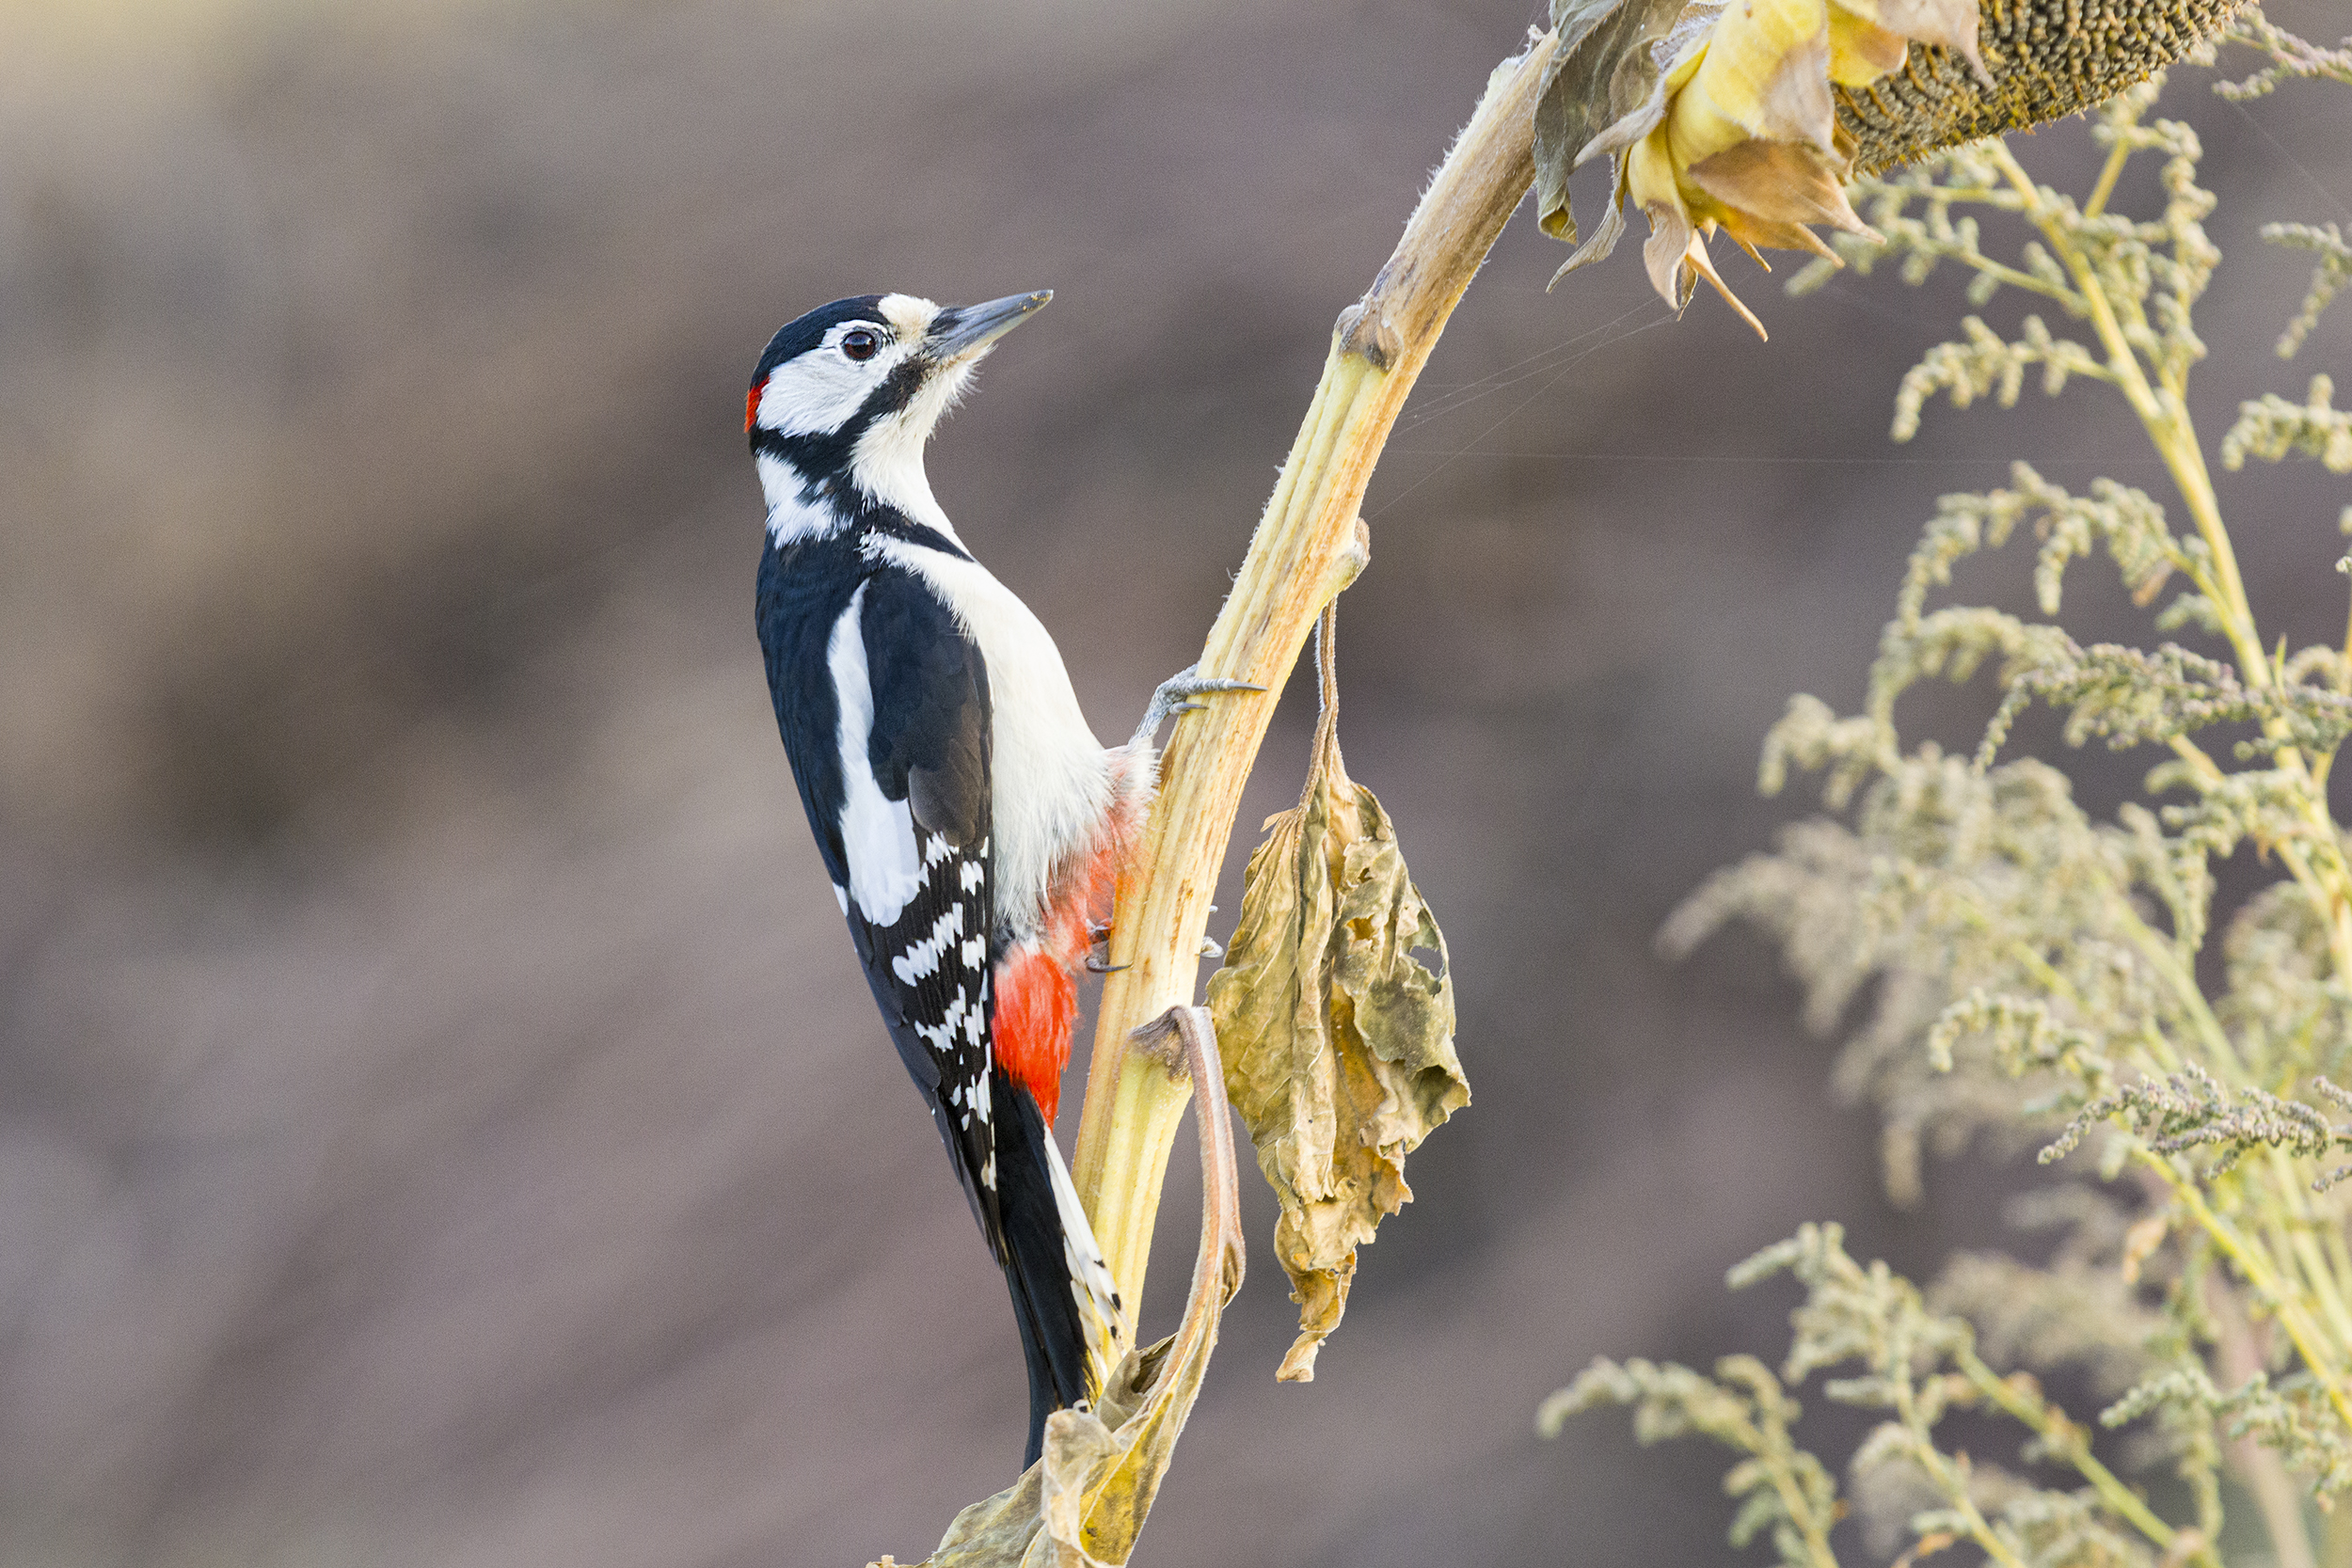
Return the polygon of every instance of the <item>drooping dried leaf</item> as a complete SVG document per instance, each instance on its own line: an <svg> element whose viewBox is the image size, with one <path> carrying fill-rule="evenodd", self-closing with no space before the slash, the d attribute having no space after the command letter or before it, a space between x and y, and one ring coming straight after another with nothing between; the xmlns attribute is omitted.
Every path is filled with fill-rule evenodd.
<svg viewBox="0 0 2352 1568"><path fill-rule="evenodd" d="M1184 1321L1174 1336L1122 1356L1091 1410L1064 1409L1048 1416L1041 1458L1009 1489L961 1511L931 1556L913 1568L1115 1568L1128 1561L1196 1400L1216 1342L1221 1314L1244 1278L1244 1250L1238 1216L1238 1179L1216 1035L1203 1008L1174 1008L1147 1035L1144 1049L1189 1073L1196 1086L1203 1181L1201 1234Z"/></svg>
<svg viewBox="0 0 2352 1568"><path fill-rule="evenodd" d="M1227 1053L1227 1089L1256 1146L1260 1166L1281 1204L1275 1244L1300 1307L1300 1332L1277 1374L1285 1381L1311 1381L1318 1347L1342 1321L1359 1246L1373 1241L1378 1222L1411 1198L1404 1178L1405 1156L1470 1097L1453 1041L1454 1012L1444 939L1410 879L1391 825L1373 793L1346 779L1334 744L1326 743L1301 805L1268 820L1268 837L1249 860L1242 911L1226 963L1211 980L1207 998Z"/></svg>

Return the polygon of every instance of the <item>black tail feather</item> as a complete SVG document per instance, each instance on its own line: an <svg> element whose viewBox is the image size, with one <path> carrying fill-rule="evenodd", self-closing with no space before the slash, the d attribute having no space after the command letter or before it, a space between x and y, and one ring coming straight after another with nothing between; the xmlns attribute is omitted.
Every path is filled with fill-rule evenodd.
<svg viewBox="0 0 2352 1568"><path fill-rule="evenodd" d="M1053 1136L1029 1092L999 1069L992 1082L998 1196L1004 1246L1002 1259L1023 1341L1030 1386L1030 1418L1023 1467L1040 1458L1044 1424L1051 1412L1090 1398L1087 1334L1071 1275L1066 1240L1044 1142Z"/></svg>

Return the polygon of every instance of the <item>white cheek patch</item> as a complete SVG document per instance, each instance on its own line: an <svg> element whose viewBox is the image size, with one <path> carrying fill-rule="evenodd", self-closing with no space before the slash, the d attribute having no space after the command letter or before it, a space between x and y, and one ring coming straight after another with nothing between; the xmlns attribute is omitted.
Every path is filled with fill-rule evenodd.
<svg viewBox="0 0 2352 1568"><path fill-rule="evenodd" d="M922 863L908 802L886 800L874 777L868 756L874 705L861 629L865 586L861 583L833 630L828 644L828 667L840 708L838 731L844 790L840 827L849 873L849 895L872 925L893 925L922 885Z"/></svg>
<svg viewBox="0 0 2352 1568"><path fill-rule="evenodd" d="M771 374L762 390L755 420L759 426L789 436L836 431L855 414L875 385L866 372L883 358L881 355L864 364L853 363L829 348L818 348L787 362Z"/></svg>
<svg viewBox="0 0 2352 1568"><path fill-rule="evenodd" d="M920 333L894 329L891 339L869 360L852 361L837 350L838 338L856 325L850 324L828 334L826 343L780 365L763 385L755 412L755 424L787 436L824 434L841 429L897 366L919 347Z"/></svg>

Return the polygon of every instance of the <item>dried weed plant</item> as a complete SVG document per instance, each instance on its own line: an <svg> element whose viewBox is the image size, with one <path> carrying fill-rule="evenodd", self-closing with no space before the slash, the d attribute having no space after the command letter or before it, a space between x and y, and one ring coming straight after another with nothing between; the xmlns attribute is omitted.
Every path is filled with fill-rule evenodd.
<svg viewBox="0 0 2352 1568"><path fill-rule="evenodd" d="M1883 1113L1887 1182L1899 1200L1917 1195L1923 1149L1955 1150L1983 1135L2032 1147L2058 1179L2012 1216L2059 1234L2046 1264L1998 1254L1956 1257L1929 1290L1847 1255L1837 1226L1808 1226L1733 1270L1735 1288L1788 1274L1804 1291L1781 1367L1733 1355L1711 1370L1600 1359L1543 1406L1544 1430L1597 1404L1630 1405L1643 1440L1696 1433L1733 1449L1734 1543L1766 1542L1787 1565L1967 1549L2001 1565L2215 1564L2228 1547L2292 1568L2351 1561L2352 1316L2345 1177L2352 1164L2352 841L2328 803L2328 776L2352 725L2352 639L2295 648L2255 619L2207 465L2310 458L2352 474L2352 418L2317 374L2302 399L2256 399L2210 450L2190 419L2185 384L2206 350L2192 315L2218 263L2192 128L2153 115L2161 76L2101 107L2091 131L2107 157L2079 198L2038 182L2000 140L1953 150L1851 188L1885 245L1836 235L1843 261L1919 283L1947 262L1970 270L1972 304L2011 288L2051 302L2064 326L2029 314L2013 340L1972 315L1902 380L1893 436L1908 439L1931 401L2014 403L2030 375L2049 396L2094 381L2125 400L2169 470L2177 500L2105 479L2075 494L2019 463L2007 488L1943 498L1912 556L1856 716L1798 696L1766 740L1760 782L1772 793L1796 769L1822 775L1828 816L1788 828L1775 850L1718 874L1673 917L1661 941L1677 955L1736 920L1777 941L1820 1029L1860 1012L1836 1071ZM2144 796L2096 820L2052 761L2006 754L2013 720L2037 705L2058 713L2066 740L2159 750ZM1900 740L1894 708L1912 687L1995 670L2004 694L1973 758ZM2068 569L2101 554L2153 621L2147 646L2079 643L2059 618ZM2250 97L2296 80L2352 84L2352 48L2316 47L2246 11L2221 37L2266 62L2221 93ZM1962 566L2032 531L2040 621L1943 598ZM2352 271L2335 225L2274 224L2264 238L2318 255L2310 293L2276 348L2292 356ZM1795 1387L1820 1372L1821 1396L1877 1417L1844 1473L1797 1444ZM2217 865L2247 847L2274 879L2233 907L2216 909ZM2160 159L2160 208L2135 217L2109 205L2129 162ZM2035 1376L2060 1368L2106 1406L2083 1419L2058 1407ZM1986 250L1994 223L2027 230L2015 249ZM2014 1436L2013 1459L1988 1457L1987 1424ZM2249 1499L2265 1539L2223 1522ZM1818 286L1826 260L1791 284Z"/></svg>

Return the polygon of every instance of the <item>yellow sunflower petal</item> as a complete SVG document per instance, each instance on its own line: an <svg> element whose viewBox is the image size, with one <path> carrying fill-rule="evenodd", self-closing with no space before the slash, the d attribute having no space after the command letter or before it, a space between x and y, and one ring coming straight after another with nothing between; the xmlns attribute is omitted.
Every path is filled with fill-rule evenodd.
<svg viewBox="0 0 2352 1568"><path fill-rule="evenodd" d="M1662 124L1626 149L1622 182L1626 197L1636 207L1648 214L1655 207L1670 207L1688 221L1687 204L1681 191L1666 129Z"/></svg>
<svg viewBox="0 0 2352 1568"><path fill-rule="evenodd" d="M1830 80L1841 87L1862 87L1903 67L1907 54L1907 41L1904 36L1833 3L1829 20Z"/></svg>
<svg viewBox="0 0 2352 1568"><path fill-rule="evenodd" d="M1828 8L1826 0L1747 0L1725 10L1688 87L1675 96L1667 123L1684 163L1696 162L1747 136L1780 141L1807 141L1828 150L1836 120L1829 87Z"/></svg>

